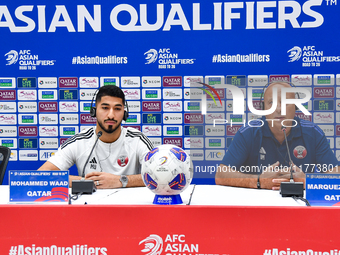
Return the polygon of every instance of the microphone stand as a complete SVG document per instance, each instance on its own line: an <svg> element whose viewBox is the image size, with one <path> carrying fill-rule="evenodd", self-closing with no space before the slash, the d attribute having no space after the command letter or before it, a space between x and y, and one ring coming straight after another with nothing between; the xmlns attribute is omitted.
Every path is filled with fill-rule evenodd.
<svg viewBox="0 0 340 255"><path fill-rule="evenodd" d="M290 164L290 181L288 182L281 182L280 189L280 193L282 196L283 197L303 197L303 191L304 189L303 182L295 182L293 176L292 166L292 162L290 153L287 139L286 134L286 127L282 125L281 130L283 131L287 148Z"/></svg>
<svg viewBox="0 0 340 255"><path fill-rule="evenodd" d="M95 147L99 139L102 135L102 133L103 132L99 131L95 142L89 155L84 165L82 173L82 177L81 180L73 180L72 183L72 194L91 194L97 190L96 185L95 185L93 180L85 180L85 169L87 165Z"/></svg>

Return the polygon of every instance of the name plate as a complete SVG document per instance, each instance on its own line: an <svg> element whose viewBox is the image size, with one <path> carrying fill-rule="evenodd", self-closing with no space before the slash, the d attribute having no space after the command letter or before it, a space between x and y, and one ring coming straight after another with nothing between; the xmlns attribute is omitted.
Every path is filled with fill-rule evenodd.
<svg viewBox="0 0 340 255"><path fill-rule="evenodd" d="M340 174L306 174L306 198L312 206L340 206Z"/></svg>
<svg viewBox="0 0 340 255"><path fill-rule="evenodd" d="M68 202L69 180L69 171L51 171L9 170L9 182L10 194L9 203L63 203Z"/></svg>

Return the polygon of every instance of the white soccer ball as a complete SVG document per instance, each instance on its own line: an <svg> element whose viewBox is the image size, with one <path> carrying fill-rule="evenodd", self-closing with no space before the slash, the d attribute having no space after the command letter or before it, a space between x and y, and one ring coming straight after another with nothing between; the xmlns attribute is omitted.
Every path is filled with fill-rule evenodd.
<svg viewBox="0 0 340 255"><path fill-rule="evenodd" d="M141 172L145 185L153 192L159 195L177 195L186 189L191 183L193 176L193 167L189 155L183 150L181 148L174 145L161 145L156 147L147 154L144 159Z"/></svg>

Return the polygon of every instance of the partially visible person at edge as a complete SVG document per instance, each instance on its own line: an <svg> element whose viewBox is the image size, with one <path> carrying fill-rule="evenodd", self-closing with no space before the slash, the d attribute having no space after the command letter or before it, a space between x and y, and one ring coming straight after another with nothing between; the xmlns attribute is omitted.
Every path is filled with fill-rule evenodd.
<svg viewBox="0 0 340 255"><path fill-rule="evenodd" d="M286 127L286 132L292 164L293 177L295 181L305 182L305 172L317 172L313 165L317 165L322 172L334 173L338 173L338 161L331 150L324 133L317 125L308 121L295 117L295 105L291 104L286 104L286 116L281 115L281 88L291 86L286 83L273 83L269 85L264 94L264 109L266 110L271 108L273 101L273 88L277 87L278 104L276 109L273 113L261 118L262 121L252 121L251 125L256 127L245 126L239 129L221 163L215 176L215 181L217 185L222 185L251 188L257 188L279 190L281 182L286 182L290 180L290 162L284 135L281 124L283 120ZM287 99L295 99L295 93L287 93ZM292 121L293 118L296 122Z"/></svg>

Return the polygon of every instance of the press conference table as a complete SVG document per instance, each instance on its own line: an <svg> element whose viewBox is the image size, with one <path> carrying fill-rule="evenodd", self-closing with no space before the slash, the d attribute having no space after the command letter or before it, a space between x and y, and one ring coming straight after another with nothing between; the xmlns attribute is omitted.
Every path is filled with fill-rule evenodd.
<svg viewBox="0 0 340 255"><path fill-rule="evenodd" d="M315 251L336 255L340 249L338 229L340 225L340 207L306 207L304 203L290 198L282 198L277 191L236 188L213 185L192 185L182 193L183 205L152 205L154 195L146 187L110 190L99 190L91 195L84 195L70 205L29 205L9 204L9 186L0 186L0 221L2 228L0 232L0 254L19 255L39 254L44 255L61 254L80 255L107 254L220 254L272 254L310 254ZM192 194L190 205L187 205Z"/></svg>

